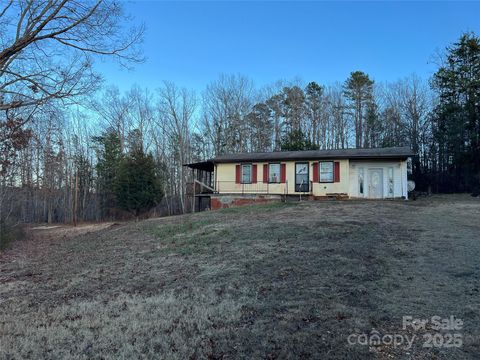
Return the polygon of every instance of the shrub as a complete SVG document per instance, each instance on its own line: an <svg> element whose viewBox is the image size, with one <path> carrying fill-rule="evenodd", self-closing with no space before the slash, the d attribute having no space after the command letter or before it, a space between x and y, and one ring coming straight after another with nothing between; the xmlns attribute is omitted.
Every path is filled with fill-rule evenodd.
<svg viewBox="0 0 480 360"><path fill-rule="evenodd" d="M12 241L16 240L20 240L24 238L24 232L22 227L14 225L4 219L0 219L0 251L6 249Z"/></svg>

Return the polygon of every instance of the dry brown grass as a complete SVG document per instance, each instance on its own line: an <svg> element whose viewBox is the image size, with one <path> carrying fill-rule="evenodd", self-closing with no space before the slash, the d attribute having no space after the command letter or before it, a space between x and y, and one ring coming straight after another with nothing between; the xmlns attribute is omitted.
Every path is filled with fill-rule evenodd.
<svg viewBox="0 0 480 360"><path fill-rule="evenodd" d="M352 201L262 205L132 223L91 225L74 229L63 227L31 230L30 240L16 243L12 249L0 255L0 358L88 359L93 358L363 358L475 358L479 351L480 200L458 195L433 197L410 202ZM401 348L349 346L346 338L350 333L369 332L374 328L384 333L400 332L402 315L422 317L454 315L464 320L464 347L451 349L426 349L417 344L409 352Z"/></svg>

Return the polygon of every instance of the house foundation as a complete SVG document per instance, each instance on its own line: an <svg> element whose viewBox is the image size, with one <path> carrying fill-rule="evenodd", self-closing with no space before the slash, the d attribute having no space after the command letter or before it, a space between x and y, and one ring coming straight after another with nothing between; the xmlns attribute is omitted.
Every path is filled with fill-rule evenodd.
<svg viewBox="0 0 480 360"><path fill-rule="evenodd" d="M279 202L283 200L283 197L280 195L273 195L245 194L241 195L237 194L211 194L210 199L211 209L213 210L233 207L240 206L256 204L262 204L274 202Z"/></svg>

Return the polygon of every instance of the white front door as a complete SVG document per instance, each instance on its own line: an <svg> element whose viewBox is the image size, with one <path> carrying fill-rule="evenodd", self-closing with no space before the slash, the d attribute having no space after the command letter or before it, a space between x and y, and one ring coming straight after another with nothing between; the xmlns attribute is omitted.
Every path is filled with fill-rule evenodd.
<svg viewBox="0 0 480 360"><path fill-rule="evenodd" d="M383 198L383 169L369 169L368 172L368 179L369 177L368 184L368 197L371 198Z"/></svg>

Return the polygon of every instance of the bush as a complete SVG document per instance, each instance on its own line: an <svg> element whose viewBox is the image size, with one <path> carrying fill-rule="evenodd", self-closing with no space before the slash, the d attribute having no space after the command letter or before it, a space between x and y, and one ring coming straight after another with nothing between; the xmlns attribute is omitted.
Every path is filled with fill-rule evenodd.
<svg viewBox="0 0 480 360"><path fill-rule="evenodd" d="M0 220L0 251L6 249L13 240L19 240L24 238L24 232L22 228L14 225L5 220Z"/></svg>
<svg viewBox="0 0 480 360"><path fill-rule="evenodd" d="M142 213L146 212L159 203L163 196L162 185L159 177L156 172L155 163L152 155L145 154L140 150L132 153L122 159L120 163L116 180L115 193L118 204L121 208L130 212L137 217Z"/></svg>

